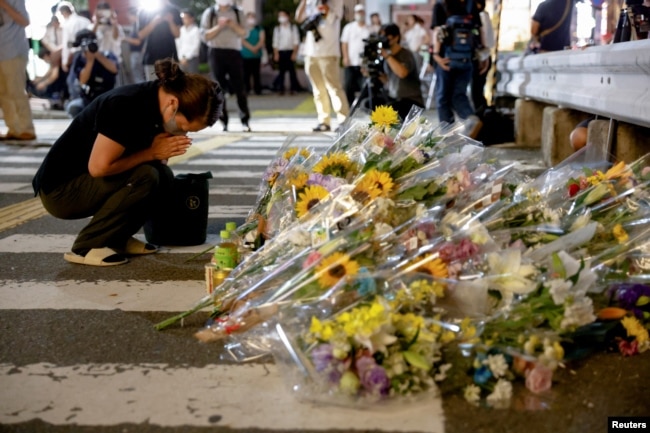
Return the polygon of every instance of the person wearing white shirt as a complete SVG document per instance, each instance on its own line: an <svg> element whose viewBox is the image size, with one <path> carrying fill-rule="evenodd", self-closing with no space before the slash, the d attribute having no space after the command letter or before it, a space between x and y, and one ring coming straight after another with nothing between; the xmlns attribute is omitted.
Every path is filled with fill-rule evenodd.
<svg viewBox="0 0 650 433"><path fill-rule="evenodd" d="M201 39L200 30L196 23L195 16L190 10L186 9L181 12L181 17L183 24L180 29L180 34L176 41L177 50L180 64L185 73L199 73L199 55Z"/></svg>
<svg viewBox="0 0 650 433"><path fill-rule="evenodd" d="M431 42L431 38L428 31L423 27L424 21L419 16L412 14L407 17L406 23L407 29L404 33L404 42L407 48L414 53L416 60L418 63L418 70L422 67L423 58L420 52L423 46L428 46Z"/></svg>
<svg viewBox="0 0 650 433"><path fill-rule="evenodd" d="M53 14L49 23L47 24L45 33L40 42L50 53L52 63L60 65L61 61L61 55L63 44L63 31L59 20L57 16Z"/></svg>
<svg viewBox="0 0 650 433"><path fill-rule="evenodd" d="M295 24L290 22L288 11L282 9L278 11L278 25L274 27L272 39L273 57L273 61L278 64L279 72L273 83L273 88L283 95L286 74L288 73L290 78L290 85L291 93L298 92L303 89L297 79L295 67L295 63L300 43L300 37L298 29Z"/></svg>
<svg viewBox="0 0 650 433"><path fill-rule="evenodd" d="M76 13L73 5L67 1L61 1L58 6L57 11L63 18L61 22L62 32L62 56L61 61L62 69L67 73L69 69L70 63L75 52L81 50L78 48L74 48L71 46L75 39L77 32L84 29L88 29L92 24L90 20Z"/></svg>
<svg viewBox="0 0 650 433"><path fill-rule="evenodd" d="M118 71L116 86L122 85L128 82L123 66L122 49L122 41L124 40L125 34L117 19L117 15L108 2L101 2L97 4L90 29L97 37L98 48L100 52L112 52L118 60Z"/></svg>
<svg viewBox="0 0 650 433"><path fill-rule="evenodd" d="M305 56L305 71L310 81L319 122L313 131L331 131L330 120L331 109L334 109L339 124L345 121L349 112L349 105L341 83L339 62L341 54L339 40L341 19L343 8L341 0L301 0L296 11L296 20L305 29L305 22L312 26L311 30L307 31L304 44Z"/></svg>
<svg viewBox="0 0 650 433"><path fill-rule="evenodd" d="M365 21L365 10L363 5L357 4L354 8L354 20L344 26L341 36L341 48L344 70L344 86L347 99L349 104L352 104L355 98L355 93L361 90L363 81L363 76L361 71L362 61L362 57L364 50L365 42L368 38L370 34L370 30Z"/></svg>

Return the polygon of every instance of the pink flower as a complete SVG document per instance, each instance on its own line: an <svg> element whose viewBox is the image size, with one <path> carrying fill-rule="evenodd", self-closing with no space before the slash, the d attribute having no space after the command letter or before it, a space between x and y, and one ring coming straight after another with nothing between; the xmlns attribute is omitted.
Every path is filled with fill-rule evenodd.
<svg viewBox="0 0 650 433"><path fill-rule="evenodd" d="M632 356L637 354L638 352L638 344L637 340L631 341L633 342L628 342L627 340L621 339L618 343L619 350L623 356Z"/></svg>
<svg viewBox="0 0 650 433"><path fill-rule="evenodd" d="M536 364L534 368L526 372L526 379L525 383L527 388L533 393L538 394L550 390L552 382L553 371L547 367L540 364Z"/></svg>
<svg viewBox="0 0 650 433"><path fill-rule="evenodd" d="M317 251L312 251L308 256L304 263L303 264L303 269L307 269L308 268L312 265L318 262L319 262L322 257L322 255Z"/></svg>

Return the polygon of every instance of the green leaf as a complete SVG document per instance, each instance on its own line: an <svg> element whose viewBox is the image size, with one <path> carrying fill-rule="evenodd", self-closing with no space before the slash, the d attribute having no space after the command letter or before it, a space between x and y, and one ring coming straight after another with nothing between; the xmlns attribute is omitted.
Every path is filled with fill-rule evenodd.
<svg viewBox="0 0 650 433"><path fill-rule="evenodd" d="M561 278L564 279L566 278L566 270L557 252L552 253L552 262L553 270L560 275Z"/></svg>
<svg viewBox="0 0 650 433"><path fill-rule="evenodd" d="M429 371L433 366L429 363L428 363L425 357L415 352L410 351L406 351L402 352L405 360L412 366L425 371Z"/></svg>

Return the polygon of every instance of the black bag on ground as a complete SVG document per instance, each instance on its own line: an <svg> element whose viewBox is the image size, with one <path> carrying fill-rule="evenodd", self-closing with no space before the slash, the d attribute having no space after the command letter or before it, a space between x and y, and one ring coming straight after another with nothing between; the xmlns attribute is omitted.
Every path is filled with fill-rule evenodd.
<svg viewBox="0 0 650 433"><path fill-rule="evenodd" d="M199 245L204 243L207 237L207 230L209 203L209 180L213 177L210 171L204 173L194 174L179 174L174 177L173 189L170 199L163 204L160 209L144 226L144 231L147 242L158 245L184 246Z"/></svg>
<svg viewBox="0 0 650 433"><path fill-rule="evenodd" d="M513 116L502 112L496 108L490 107L482 114L481 118L483 125L476 139L480 141L486 146L496 144L509 143L514 141L514 121Z"/></svg>

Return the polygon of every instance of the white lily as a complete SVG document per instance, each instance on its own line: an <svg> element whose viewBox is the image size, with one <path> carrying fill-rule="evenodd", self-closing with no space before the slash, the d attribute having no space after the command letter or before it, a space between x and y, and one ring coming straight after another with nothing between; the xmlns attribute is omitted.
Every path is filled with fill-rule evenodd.
<svg viewBox="0 0 650 433"><path fill-rule="evenodd" d="M534 265L522 263L522 254L520 250L512 248L501 252L488 253L487 257L490 273L488 280L491 289L499 290L506 301L511 301L513 294L527 294L534 290L538 283L532 278L539 272Z"/></svg>

